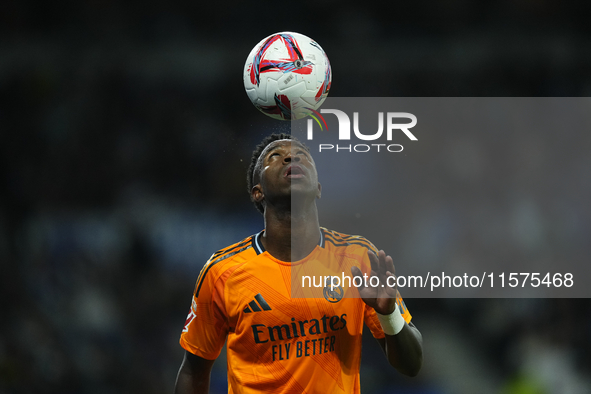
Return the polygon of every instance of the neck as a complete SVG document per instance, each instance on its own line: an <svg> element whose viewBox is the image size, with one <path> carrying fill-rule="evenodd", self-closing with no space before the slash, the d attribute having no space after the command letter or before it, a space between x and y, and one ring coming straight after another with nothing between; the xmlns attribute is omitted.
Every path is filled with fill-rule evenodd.
<svg viewBox="0 0 591 394"><path fill-rule="evenodd" d="M267 206L264 213L265 221L265 231L262 241L264 247L272 256L282 261L290 262L299 260L304 258L310 254L318 244L320 237L320 231L316 203L309 205L306 209L296 208L298 209L278 210L271 206Z"/></svg>

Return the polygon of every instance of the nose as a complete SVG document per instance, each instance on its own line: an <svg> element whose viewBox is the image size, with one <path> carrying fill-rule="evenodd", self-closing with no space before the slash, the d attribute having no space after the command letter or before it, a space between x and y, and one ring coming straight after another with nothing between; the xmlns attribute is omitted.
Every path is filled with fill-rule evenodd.
<svg viewBox="0 0 591 394"><path fill-rule="evenodd" d="M291 150L290 152L286 152L288 153L284 156L284 163L290 163L292 160L296 162L298 162L302 159L300 157L296 155L297 156L292 156Z"/></svg>

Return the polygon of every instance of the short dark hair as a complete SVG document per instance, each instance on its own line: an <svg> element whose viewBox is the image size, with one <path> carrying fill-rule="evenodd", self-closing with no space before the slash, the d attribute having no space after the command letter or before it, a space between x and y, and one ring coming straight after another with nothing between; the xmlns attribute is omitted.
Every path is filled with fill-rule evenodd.
<svg viewBox="0 0 591 394"><path fill-rule="evenodd" d="M251 161L247 173L247 189L251 199L259 212L264 213L264 208L262 204L254 201L251 193L253 186L257 184L260 173L260 167L257 168L257 164L261 154L269 144L275 141L288 139L299 143L308 151L309 151L308 147L302 143L296 138L290 134L284 133L279 134L275 133L264 138L256 147L252 153ZM257 178L257 182L255 182L255 177Z"/></svg>

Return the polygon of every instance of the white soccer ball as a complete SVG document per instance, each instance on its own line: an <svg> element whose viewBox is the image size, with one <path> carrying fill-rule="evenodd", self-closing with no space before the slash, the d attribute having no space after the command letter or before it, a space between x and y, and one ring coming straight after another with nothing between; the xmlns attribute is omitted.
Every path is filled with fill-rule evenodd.
<svg viewBox="0 0 591 394"><path fill-rule="evenodd" d="M245 89L251 101L260 111L273 118L284 120L301 119L319 108L327 96L331 85L332 75L329 60L322 48L315 41L304 35L292 32L280 32L265 38L254 47L248 56L245 64L243 77Z"/></svg>

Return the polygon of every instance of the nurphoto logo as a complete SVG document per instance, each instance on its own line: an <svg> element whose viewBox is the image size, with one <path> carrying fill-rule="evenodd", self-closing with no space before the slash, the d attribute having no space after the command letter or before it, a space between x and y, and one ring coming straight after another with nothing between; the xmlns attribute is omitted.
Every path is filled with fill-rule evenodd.
<svg viewBox="0 0 591 394"><path fill-rule="evenodd" d="M343 111L335 109L321 109L320 112L314 110L307 122L307 140L313 140L314 136L314 120L322 132L325 127L328 132L328 126L325 119L321 114L330 114L335 115L338 123L338 141L350 141L352 137L351 129L356 139L364 141L375 141L381 138L385 128L387 141L392 141L395 132L401 132L412 141L418 140L414 134L409 130L417 125L417 117L411 113L403 112L378 112L378 131L369 134L368 131L361 132L359 126L359 112L353 112L353 124L351 128L351 121L348 115ZM354 152L365 153L373 150L393 153L403 151L403 146L399 144L389 144L381 143L347 145L331 144L324 144L319 144L319 152L332 150L336 152ZM409 120L410 122L399 122L403 119Z"/></svg>

